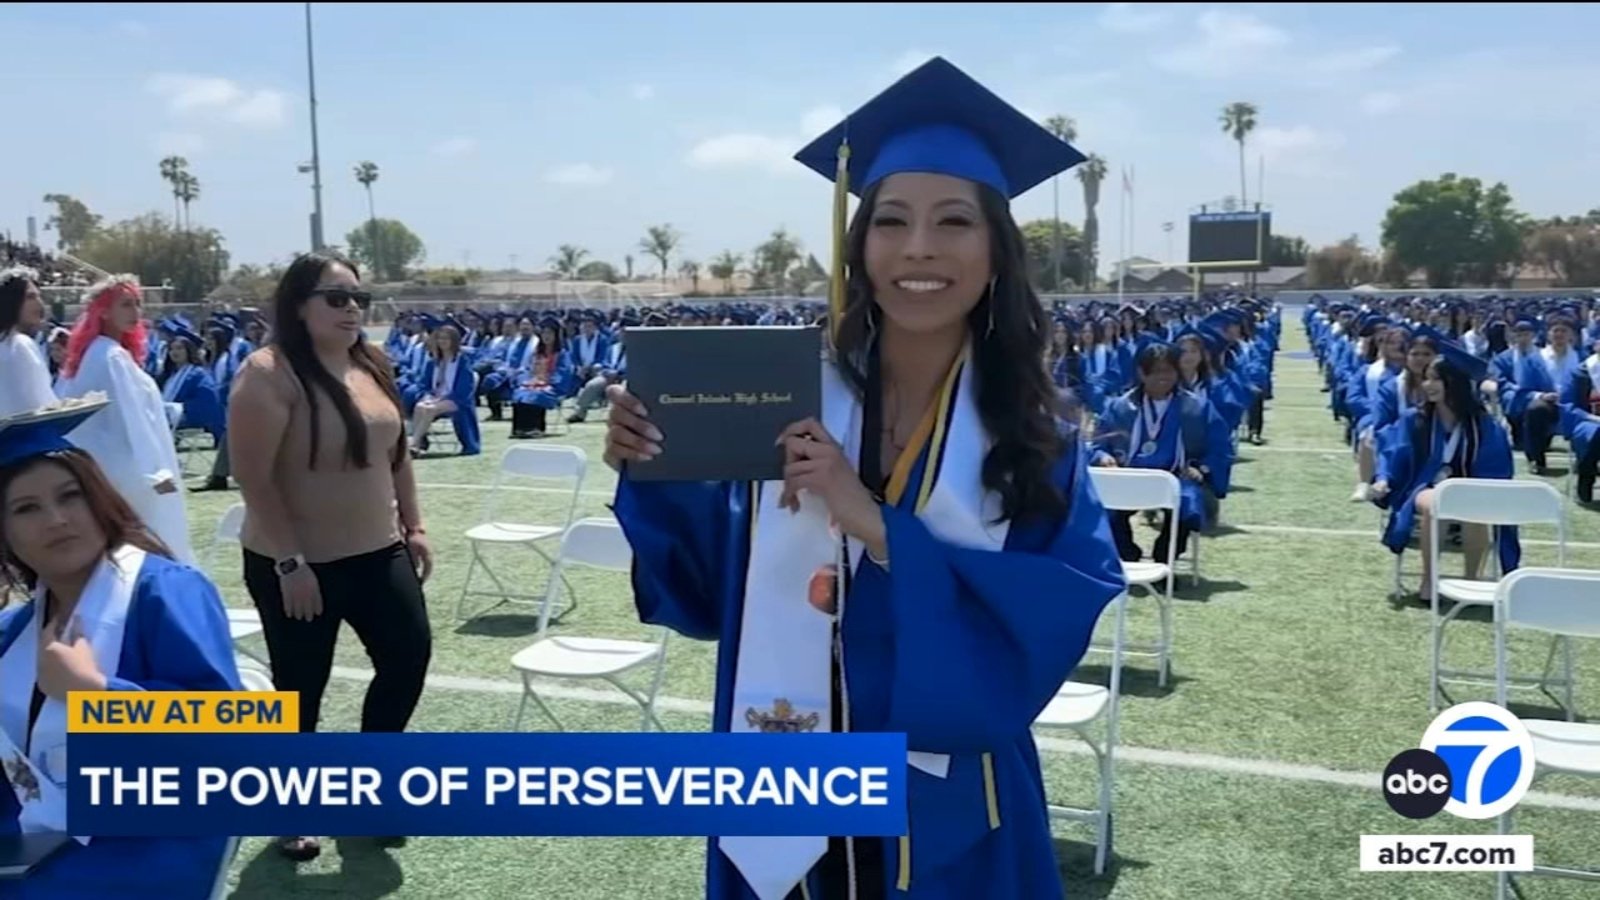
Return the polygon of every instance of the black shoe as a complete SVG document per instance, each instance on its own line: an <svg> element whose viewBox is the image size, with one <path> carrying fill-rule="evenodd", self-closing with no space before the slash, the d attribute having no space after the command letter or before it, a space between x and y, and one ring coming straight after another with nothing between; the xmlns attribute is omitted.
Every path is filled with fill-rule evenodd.
<svg viewBox="0 0 1600 900"><path fill-rule="evenodd" d="M584 422L586 420L586 416L581 413L574 413L568 417L566 421L570 424L575 424Z"/></svg>
<svg viewBox="0 0 1600 900"><path fill-rule="evenodd" d="M1594 502L1594 490L1597 473L1594 468L1578 473L1576 494L1578 501L1589 505Z"/></svg>
<svg viewBox="0 0 1600 900"><path fill-rule="evenodd" d="M213 477L207 480L203 485L191 488L191 492L201 493L199 492L225 491L229 489L229 483L227 478Z"/></svg>

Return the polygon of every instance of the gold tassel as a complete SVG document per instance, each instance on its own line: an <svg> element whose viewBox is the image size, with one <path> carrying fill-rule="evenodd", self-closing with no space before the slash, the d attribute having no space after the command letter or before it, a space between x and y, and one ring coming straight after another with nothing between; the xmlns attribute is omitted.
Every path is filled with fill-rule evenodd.
<svg viewBox="0 0 1600 900"><path fill-rule="evenodd" d="M849 186L848 164L850 152L847 138L841 141L838 152L834 194L832 246L833 256L830 282L829 305L830 328L833 345L837 347L837 339L845 307L846 293L845 264L845 248Z"/></svg>

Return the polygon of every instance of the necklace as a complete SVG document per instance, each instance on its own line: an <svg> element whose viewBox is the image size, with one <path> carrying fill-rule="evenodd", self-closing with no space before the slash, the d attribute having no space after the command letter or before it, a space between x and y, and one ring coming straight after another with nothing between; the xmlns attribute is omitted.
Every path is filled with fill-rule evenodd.
<svg viewBox="0 0 1600 900"><path fill-rule="evenodd" d="M887 437L891 446L895 451L896 458L905 451L910 439L910 434L902 439L898 433L899 412L900 408L898 389L894 384L890 382L888 401L886 405L888 414L885 423L881 428L883 436ZM913 433L916 425L912 425Z"/></svg>

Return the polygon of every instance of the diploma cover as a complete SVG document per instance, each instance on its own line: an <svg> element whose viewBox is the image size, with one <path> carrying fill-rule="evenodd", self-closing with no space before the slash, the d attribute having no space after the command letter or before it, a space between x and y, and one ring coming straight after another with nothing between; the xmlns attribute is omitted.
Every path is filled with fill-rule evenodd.
<svg viewBox="0 0 1600 900"><path fill-rule="evenodd" d="M784 455L776 440L786 426L808 417L821 418L821 382L822 336L819 326L732 327L670 327L629 329L624 336L628 364L627 389L645 405L651 421L663 433L662 453L648 462L628 462L628 477L643 481L781 481Z"/></svg>

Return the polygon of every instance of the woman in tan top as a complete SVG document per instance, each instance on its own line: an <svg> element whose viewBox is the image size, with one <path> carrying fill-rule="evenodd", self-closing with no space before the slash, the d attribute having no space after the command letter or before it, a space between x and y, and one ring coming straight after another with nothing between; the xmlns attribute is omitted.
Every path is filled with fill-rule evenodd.
<svg viewBox="0 0 1600 900"><path fill-rule="evenodd" d="M404 730L420 696L431 652L431 637L422 588L433 563L419 511L414 474L404 438L403 415L389 363L364 337L363 320L372 298L361 289L355 264L331 252L299 256L285 272L276 290L273 342L249 356L236 377L230 400L230 458L248 510L242 533L245 582L261 617L276 688L300 693L300 731L315 731L341 622L350 623L376 670L363 706L361 731L392 732ZM284 837L279 849L295 859L311 859L321 851L314 837Z"/></svg>

